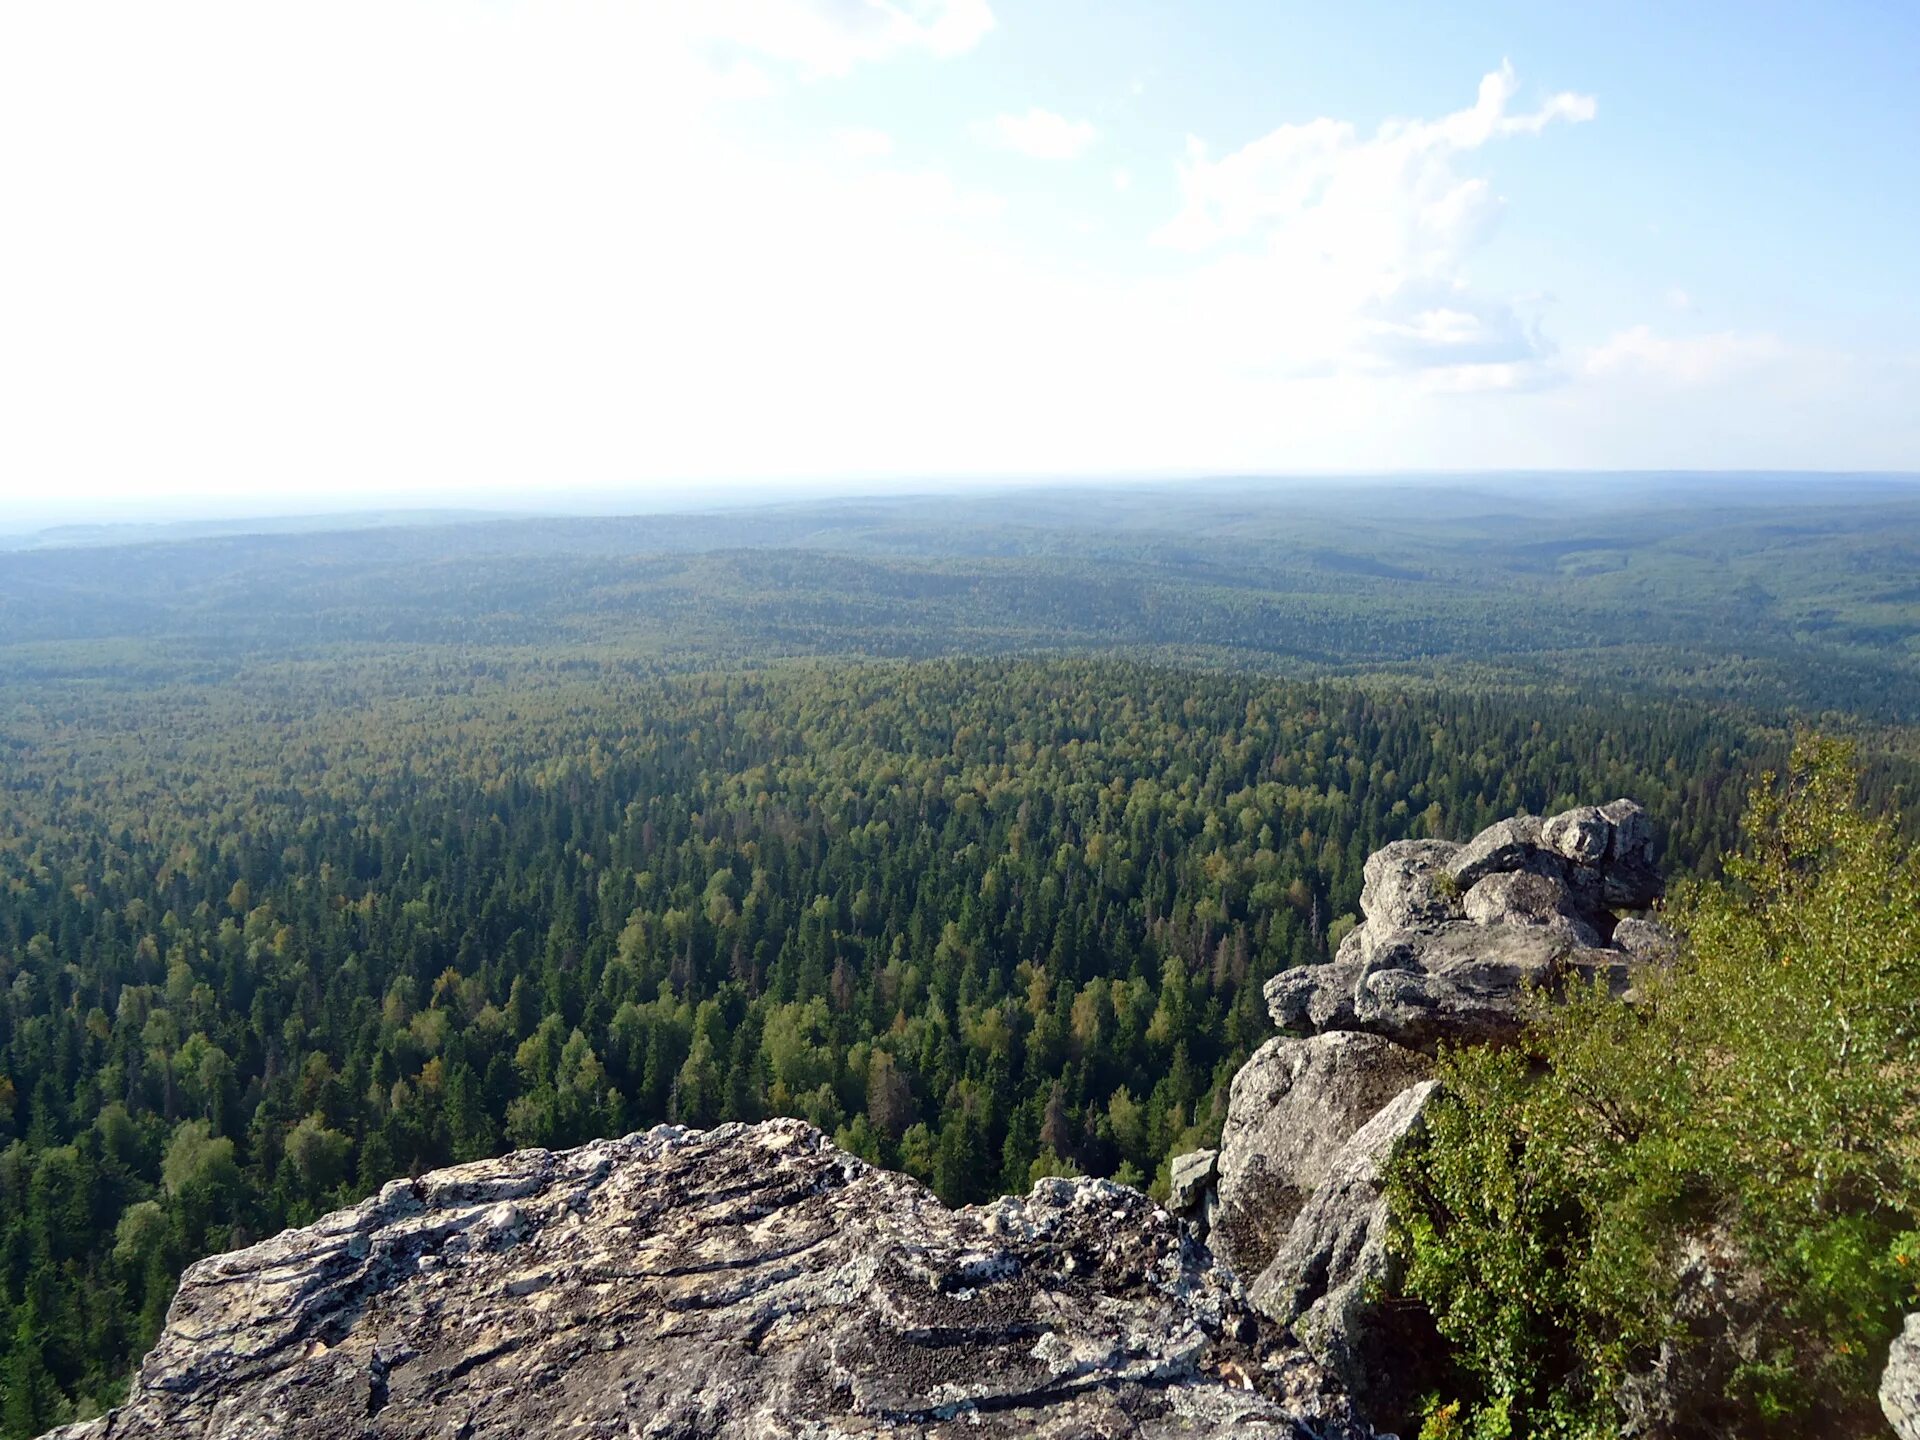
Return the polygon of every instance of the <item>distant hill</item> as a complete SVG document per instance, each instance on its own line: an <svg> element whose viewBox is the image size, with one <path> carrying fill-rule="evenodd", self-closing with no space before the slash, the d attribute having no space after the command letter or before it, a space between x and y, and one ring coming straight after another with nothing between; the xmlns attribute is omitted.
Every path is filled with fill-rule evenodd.
<svg viewBox="0 0 1920 1440"><path fill-rule="evenodd" d="M669 515L501 517L480 511L392 512L159 526L67 527L0 556L0 659L6 674L40 683L71 672L123 672L131 653L142 672L421 647L494 648L695 667L799 655L913 656L1031 651L1118 651L1303 674L1391 672L1488 685L1575 682L1737 701L1770 713L1920 719L1920 484L1890 476L1507 476L1245 479L811 500Z"/></svg>
<svg viewBox="0 0 1920 1440"><path fill-rule="evenodd" d="M418 525L450 525L503 518L503 512L455 509L404 510L345 512L290 516L264 516L178 521L74 523L12 533L0 532L0 551L114 546L234 536L320 533Z"/></svg>

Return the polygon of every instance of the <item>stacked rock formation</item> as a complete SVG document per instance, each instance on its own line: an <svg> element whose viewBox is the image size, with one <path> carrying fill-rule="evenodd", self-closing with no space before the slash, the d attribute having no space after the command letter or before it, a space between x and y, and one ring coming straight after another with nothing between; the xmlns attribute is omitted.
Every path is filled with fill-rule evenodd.
<svg viewBox="0 0 1920 1440"><path fill-rule="evenodd" d="M1657 926L1616 912L1647 908L1663 891L1652 858L1652 834L1643 809L1621 799L1603 807L1583 807L1544 820L1529 815L1499 822L1464 845L1435 840L1396 842L1368 858L1361 904L1365 921L1345 938L1332 964L1291 969L1269 982L1265 995L1276 1024L1293 1031L1355 1030L1376 1034L1416 1049L1508 1038L1522 1025L1531 992L1555 988L1571 977L1603 976L1623 986L1631 958L1654 958L1668 942Z"/></svg>
<svg viewBox="0 0 1920 1440"><path fill-rule="evenodd" d="M1634 802L1623 800L1545 818L1526 816L1497 823L1464 845L1432 840L1396 842L1368 858L1361 902L1364 922L1346 937L1332 963L1282 972L1266 988L1269 1009L1285 1034L1258 1050L1233 1082L1211 1193L1176 1196L1191 1212L1205 1208L1210 1246L1244 1282L1255 1306L1291 1330L1347 1386L1365 1415L1379 1422L1403 1417L1425 1380L1419 1360L1436 1349L1416 1308L1393 1303L1396 1263L1387 1250L1383 1166L1399 1144L1416 1130L1433 1093L1432 1054L1442 1044L1498 1043L1516 1035L1538 997L1595 977L1624 991L1631 962L1669 956L1673 938L1653 921L1619 912L1646 908L1663 892L1645 812Z"/></svg>
<svg viewBox="0 0 1920 1440"><path fill-rule="evenodd" d="M678 1437L993 1436L1268 1437L1272 1440L1361 1440L1343 1396L1281 1330L1249 1309L1209 1255L1140 1192L1101 1180L1043 1180L1029 1196L951 1212L913 1180L869 1167L797 1120L693 1132L670 1126L561 1153L529 1151L389 1184L377 1197L301 1230L192 1266L126 1404L102 1419L54 1433L62 1440L414 1437Z"/></svg>

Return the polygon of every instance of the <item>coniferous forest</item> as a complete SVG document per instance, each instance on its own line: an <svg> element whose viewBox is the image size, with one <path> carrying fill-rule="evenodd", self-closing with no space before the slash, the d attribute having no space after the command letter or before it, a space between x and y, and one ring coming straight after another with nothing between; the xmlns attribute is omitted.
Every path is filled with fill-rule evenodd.
<svg viewBox="0 0 1920 1440"><path fill-rule="evenodd" d="M991 639L964 586L936 652L905 659L819 591L814 568L753 600L683 593L680 612L649 611L649 644L602 629L548 646L502 619L497 638L476 639L493 560L472 554L434 578L431 597L368 595L232 649L202 602L219 576L182 578L162 615L171 546L116 551L139 575L118 593L93 568L56 594L40 554L0 578L16 631L0 703L0 1433L23 1437L116 1399L190 1260L310 1220L399 1176L525 1146L562 1146L651 1125L804 1116L856 1153L916 1175L952 1204L984 1199L1049 1174L1090 1173L1164 1187L1167 1159L1217 1135L1231 1075L1271 1031L1259 987L1281 968L1324 960L1355 921L1365 856L1395 838L1466 837L1500 817L1631 795L1649 807L1669 874L1717 876L1754 776L1783 763L1799 713L1768 700L1808 690L1840 662L1873 702L1818 708L1860 740L1870 807L1916 815L1903 660L1867 675L1860 641L1794 669L1787 640L1758 668L1785 680L1729 699L1687 668L1684 633L1656 656L1623 632L1604 677L1580 679L1596 639L1534 661L1453 640L1392 662L1365 648L1386 600L1347 595L1313 634L1357 637L1344 666L1276 665L1281 619L1261 650L1179 649L1157 632L1041 647L1042 620L1015 612ZM548 556L542 591L568 615L606 616L606 593ZM79 635L64 618L99 608L102 593L125 601L117 632ZM804 613L808 644L778 643L780 617ZM1181 623L1202 624L1215 601L1193 587Z"/></svg>

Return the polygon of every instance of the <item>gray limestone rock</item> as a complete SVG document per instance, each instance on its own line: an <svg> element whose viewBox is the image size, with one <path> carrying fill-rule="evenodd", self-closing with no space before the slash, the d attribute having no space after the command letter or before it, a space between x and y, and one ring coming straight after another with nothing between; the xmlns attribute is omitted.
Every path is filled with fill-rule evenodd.
<svg viewBox="0 0 1920 1440"><path fill-rule="evenodd" d="M1476 882L1461 899L1466 918L1481 926L1511 925L1541 927L1578 946L1598 947L1602 942L1590 923L1581 916L1569 887L1560 878L1524 871L1491 874Z"/></svg>
<svg viewBox="0 0 1920 1440"><path fill-rule="evenodd" d="M1628 916L1617 922L1610 942L1637 961L1664 964L1675 958L1679 951L1679 937L1662 924L1639 916Z"/></svg>
<svg viewBox="0 0 1920 1440"><path fill-rule="evenodd" d="M1361 909L1375 926L1390 927L1442 922L1459 917L1459 904L1450 882L1442 889L1446 868L1462 847L1437 839L1394 842L1374 852L1365 862Z"/></svg>
<svg viewBox="0 0 1920 1440"><path fill-rule="evenodd" d="M1218 1150L1204 1149L1183 1154L1172 1159L1167 1207L1169 1211L1188 1220L1202 1239L1211 1226L1215 1203L1215 1189L1218 1172Z"/></svg>
<svg viewBox="0 0 1920 1440"><path fill-rule="evenodd" d="M1394 1302L1395 1267L1386 1247L1387 1218L1381 1178L1385 1158L1420 1125L1433 1091L1426 1057L1443 1045L1497 1044L1515 1038L1543 1003L1572 984L1602 983L1626 995L1632 966L1675 954L1676 938L1655 922L1616 911L1642 909L1662 893L1648 817L1635 802L1621 800L1548 817L1520 816L1490 826L1463 846L1420 840L1387 845L1367 860L1360 923L1346 936L1332 962L1282 971L1264 989L1272 1018L1293 1036L1263 1046L1236 1078L1221 1142L1219 1200L1210 1243L1240 1276L1258 1272L1249 1292L1257 1306L1290 1328L1347 1385L1361 1411L1377 1423L1407 1420L1425 1384L1437 1382L1445 1352L1420 1306ZM1693 1403L1677 1358L1670 1387L1651 1383L1643 1397L1647 1414Z"/></svg>
<svg viewBox="0 0 1920 1440"><path fill-rule="evenodd" d="M1726 1436L1755 1434L1760 1418L1750 1405L1734 1398L1734 1381L1742 1368L1764 1362L1769 1349L1767 1334L1775 1306L1759 1271L1723 1227L1712 1227L1686 1238L1674 1257L1673 1332L1623 1381L1617 1394L1623 1437Z"/></svg>
<svg viewBox="0 0 1920 1440"><path fill-rule="evenodd" d="M1409 1087L1386 1105L1341 1148L1327 1165L1326 1176L1298 1213L1273 1259L1249 1289L1255 1306L1293 1330L1312 1353L1340 1379L1363 1412L1376 1419L1402 1416L1414 1406L1424 1383L1434 1378L1443 1346L1429 1323L1385 1299L1399 1282L1400 1266L1388 1248L1389 1217L1383 1182L1386 1162L1403 1141L1419 1131L1438 1082L1426 1081Z"/></svg>
<svg viewBox="0 0 1920 1440"><path fill-rule="evenodd" d="M1893 1341L1879 1387L1878 1396L1883 1411L1900 1440L1920 1440L1920 1312L1906 1317L1901 1333Z"/></svg>
<svg viewBox="0 0 1920 1440"><path fill-rule="evenodd" d="M1204 1149L1177 1156L1171 1161L1169 1209L1178 1214L1192 1209L1201 1200L1217 1175L1218 1150Z"/></svg>
<svg viewBox="0 0 1920 1440"><path fill-rule="evenodd" d="M953 1212L911 1179L871 1168L798 1121L692 1132L672 1126L558 1153L530 1151L391 1183L377 1197L304 1228L191 1266L127 1402L104 1419L66 1430L66 1440L256 1440L259 1436L493 1440L695 1435L715 1440L818 1440L879 1432L908 1436L1360 1437L1342 1395L1287 1337L1255 1314L1174 1219L1136 1191L1099 1180L1042 1180L1029 1196Z"/></svg>
<svg viewBox="0 0 1920 1440"><path fill-rule="evenodd" d="M1574 864L1596 867L1605 860L1613 838L1613 825L1598 806L1582 806L1550 818L1542 824L1542 840L1545 847Z"/></svg>
<svg viewBox="0 0 1920 1440"><path fill-rule="evenodd" d="M1214 1252L1244 1279L1251 1280L1266 1268L1307 1200L1325 1183L1334 1159L1353 1136L1398 1095L1430 1073L1428 1059L1375 1035L1336 1031L1308 1039L1277 1038L1264 1044L1234 1078L1220 1144L1217 1204L1209 1239Z"/></svg>
<svg viewBox="0 0 1920 1440"><path fill-rule="evenodd" d="M1664 894L1664 885L1653 860L1653 835L1651 823L1643 808L1635 802L1622 798L1600 808L1613 828L1612 840L1603 870L1603 902L1613 908L1644 909Z"/></svg>
<svg viewBox="0 0 1920 1440"><path fill-rule="evenodd" d="M1379 1035L1413 1049L1431 1051L1442 1043L1494 1043L1511 1039L1525 1023L1538 995L1550 996L1570 982L1589 982L1598 975L1619 992L1626 988L1628 955L1614 949L1590 948L1546 927L1505 924L1485 926L1465 922L1431 931L1398 931L1377 941L1370 960L1296 967L1270 979L1264 991L1275 1024L1293 1031L1357 1030Z"/></svg>
<svg viewBox="0 0 1920 1440"><path fill-rule="evenodd" d="M1361 900L1363 921L1344 939L1332 963L1286 970L1268 982L1265 993L1275 1024L1298 1035L1351 1029L1382 1035L1406 1046L1429 1050L1443 1043L1492 1043L1510 1038L1523 1026L1538 994L1552 995L1566 984L1601 978L1618 993L1626 992L1628 961L1671 956L1673 939L1655 924L1616 917L1615 908L1643 908L1662 892L1652 860L1652 832L1643 809L1629 799L1548 817L1520 816L1491 825L1463 847L1435 841L1398 842L1369 857Z"/></svg>
<svg viewBox="0 0 1920 1440"><path fill-rule="evenodd" d="M1448 872L1460 890L1465 892L1487 875L1550 866L1558 870L1563 862L1544 847L1544 823L1539 817L1524 815L1496 822L1459 849L1448 865Z"/></svg>

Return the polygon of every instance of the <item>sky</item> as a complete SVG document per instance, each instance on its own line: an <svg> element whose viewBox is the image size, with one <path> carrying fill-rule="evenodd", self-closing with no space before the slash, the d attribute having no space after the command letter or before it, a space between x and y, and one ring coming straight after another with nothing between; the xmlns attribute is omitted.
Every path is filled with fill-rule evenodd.
<svg viewBox="0 0 1920 1440"><path fill-rule="evenodd" d="M1920 469L1920 7L1910 3L1308 4L1279 0L196 0L10 0L0 7L0 518L199 502L223 507L534 500L546 493L721 495L757 485L870 488L954 480L1412 469Z"/></svg>

